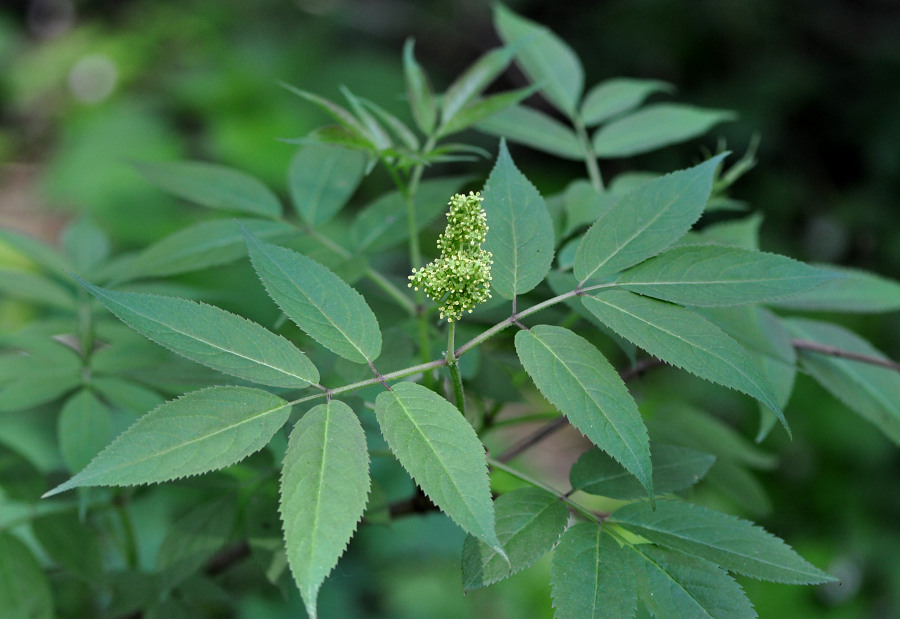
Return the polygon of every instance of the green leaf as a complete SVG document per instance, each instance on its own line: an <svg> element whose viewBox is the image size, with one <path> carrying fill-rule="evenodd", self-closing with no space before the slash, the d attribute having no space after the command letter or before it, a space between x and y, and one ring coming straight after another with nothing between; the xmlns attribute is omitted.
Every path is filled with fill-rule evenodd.
<svg viewBox="0 0 900 619"><path fill-rule="evenodd" d="M358 251L374 251L388 248L398 244L409 238L408 216L405 198L400 191L393 191L382 196L366 207L359 213L351 226L351 235ZM445 178L429 179L421 183L415 197L416 222L418 230L422 230L431 222L446 211L449 198L469 177L450 176Z"/></svg>
<svg viewBox="0 0 900 619"><path fill-rule="evenodd" d="M704 134L717 124L735 119L736 115L729 110L706 109L683 104L664 103L645 106L637 111L606 124L594 134L593 145L597 156L604 158L630 157L689 140Z"/></svg>
<svg viewBox="0 0 900 619"><path fill-rule="evenodd" d="M570 482L573 488L592 494L620 500L628 500L642 498L644 491L637 480L606 454L595 447L583 453L570 469ZM651 446L652 477L655 492L660 495L685 489L697 483L707 472L716 460L716 456L682 447L654 442Z"/></svg>
<svg viewBox="0 0 900 619"><path fill-rule="evenodd" d="M259 238L269 240L281 240L297 234L297 230L287 223L253 219L223 220L206 220L184 228L153 244L141 252L127 270L123 279L133 279L173 275L230 263L246 255L246 246L239 226L243 226Z"/></svg>
<svg viewBox="0 0 900 619"><path fill-rule="evenodd" d="M531 290L543 280L552 263L554 252L553 226L545 202L538 191L515 165L506 146L505 140L501 140L497 161L485 185L483 192L483 204L489 229L483 248L492 253L493 261L491 286L503 297L509 299Z"/></svg>
<svg viewBox="0 0 900 619"><path fill-rule="evenodd" d="M299 588L309 616L315 619L317 594L322 583L337 563L364 512L370 487L369 462L365 434L358 418L347 404L336 399L312 408L298 421L291 434L281 476L281 496L279 508L284 525L286 551L292 574Z"/></svg>
<svg viewBox="0 0 900 619"><path fill-rule="evenodd" d="M361 100L354 95L348 88L341 86L340 88L341 92L350 104L353 111L365 128L368 136L370 136L376 151L381 152L385 151L391 148L392 144L392 140L387 132L363 104Z"/></svg>
<svg viewBox="0 0 900 619"><path fill-rule="evenodd" d="M818 383L852 410L873 424L895 443L900 444L900 372L861 361L843 358L800 348L799 355L803 366ZM790 319L784 323L796 337L825 347L882 360L888 359L885 355L854 333L840 326L824 322L804 319Z"/></svg>
<svg viewBox="0 0 900 619"><path fill-rule="evenodd" d="M614 619L627 619L635 616L636 594L636 584L627 552L595 523L580 523L572 526L564 533L554 553L550 575L553 601L556 619L589 619L603 617Z"/></svg>
<svg viewBox="0 0 900 619"><path fill-rule="evenodd" d="M17 254L50 272L67 278L71 267L63 257L52 247L11 229L0 228L0 243L14 250Z"/></svg>
<svg viewBox="0 0 900 619"><path fill-rule="evenodd" d="M707 475L705 482L708 487L713 490L721 497L733 502L738 509L758 518L764 517L772 513L772 503L761 482L746 468L724 460L717 462Z"/></svg>
<svg viewBox="0 0 900 619"><path fill-rule="evenodd" d="M76 270L82 273L86 273L108 258L110 250L110 242L107 236L89 217L82 215L67 225L62 234L62 243Z"/></svg>
<svg viewBox="0 0 900 619"><path fill-rule="evenodd" d="M127 379L110 376L95 376L92 380L92 387L113 406L139 414L145 413L163 403L164 399L159 393Z"/></svg>
<svg viewBox="0 0 900 619"><path fill-rule="evenodd" d="M438 136L442 137L456 133L479 123L507 109L511 109L524 99L531 95L538 89L534 85L518 89L488 96L482 99L476 99L458 112L441 127Z"/></svg>
<svg viewBox="0 0 900 619"><path fill-rule="evenodd" d="M418 151L420 146L419 140L415 134L401 121L395 116L376 104L366 99L359 98L359 101L377 115L404 144L410 151Z"/></svg>
<svg viewBox="0 0 900 619"><path fill-rule="evenodd" d="M462 571L463 585L466 590L473 590L501 580L530 566L554 546L565 529L568 518L568 511L563 502L551 494L536 488L520 488L502 495L494 503L497 537L508 555L509 563L489 546L470 535L465 540L462 551Z"/></svg>
<svg viewBox="0 0 900 619"><path fill-rule="evenodd" d="M13 535L5 531L0 531L0 574L4 574L0 581L0 616L12 618L49 619L55 616L53 605L53 596L48 582L40 566L28 547Z"/></svg>
<svg viewBox="0 0 900 619"><path fill-rule="evenodd" d="M482 92L495 78L507 68L514 55L513 50L508 47L504 47L488 51L461 73L447 89L442 99L441 108L441 127L447 126L457 114Z"/></svg>
<svg viewBox="0 0 900 619"><path fill-rule="evenodd" d="M684 305L695 306L718 306L765 302L804 292L834 277L827 272L780 255L717 245L682 245L669 250L626 271L615 281L618 285L637 293Z"/></svg>
<svg viewBox="0 0 900 619"><path fill-rule="evenodd" d="M225 545L234 527L237 514L237 508L234 497L227 496L201 503L173 522L159 548L156 559L157 570L160 574L161 586L164 590L169 590L177 586L197 572L215 553Z"/></svg>
<svg viewBox="0 0 900 619"><path fill-rule="evenodd" d="M426 74L414 57L414 40L410 38L405 41L403 52L403 62L407 96L414 120L423 133L429 136L434 129L437 118L437 106L433 92Z"/></svg>
<svg viewBox="0 0 900 619"><path fill-rule="evenodd" d="M375 404L376 418L389 447L401 464L435 504L465 531L488 545L502 557L507 557L496 533L484 448L474 430L454 406L432 391L418 384L403 382L378 395Z"/></svg>
<svg viewBox="0 0 900 619"><path fill-rule="evenodd" d="M0 412L11 412L23 410L51 402L82 384L83 379L81 365L68 360L63 364L55 365L56 359L45 359L38 356L29 359L34 362L23 367L20 375L9 382L0 385Z"/></svg>
<svg viewBox="0 0 900 619"><path fill-rule="evenodd" d="M75 576L95 585L102 585L104 580L104 570L102 560L100 540L96 531L82 521L75 512L58 512L34 519L31 526L36 538L41 546L54 561Z"/></svg>
<svg viewBox="0 0 900 619"><path fill-rule="evenodd" d="M531 147L564 158L579 161L584 159L584 151L574 132L568 127L547 115L534 109L516 105L493 114L477 124L477 129L492 135L504 137L513 142L524 144Z"/></svg>
<svg viewBox="0 0 900 619"><path fill-rule="evenodd" d="M75 307L75 299L72 291L62 286L43 274L25 272L16 270L0 269L0 294L38 304L72 311Z"/></svg>
<svg viewBox="0 0 900 619"><path fill-rule="evenodd" d="M58 420L58 439L61 453L69 471L76 472L80 470L107 445L112 437L112 419L109 409L88 389L83 389L68 398L60 413Z"/></svg>
<svg viewBox="0 0 900 619"><path fill-rule="evenodd" d="M757 615L741 587L727 574L713 564L701 559L669 551L644 544L629 547L633 550L632 560L642 600L652 615L660 619L754 619Z"/></svg>
<svg viewBox="0 0 900 619"><path fill-rule="evenodd" d="M281 215L282 207L276 195L261 182L245 173L222 166L203 162L183 161L181 162L143 162L135 164L138 170L150 181L165 191L188 201L210 208L260 216L274 219Z"/></svg>
<svg viewBox="0 0 900 619"><path fill-rule="evenodd" d="M729 571L758 579L791 584L818 584L836 580L807 562L780 539L748 521L703 507L684 502L663 500L658 502L655 509L644 503L633 503L615 511L610 520L653 542L714 563Z"/></svg>
<svg viewBox="0 0 900 619"><path fill-rule="evenodd" d="M367 157L361 152L325 144L310 144L299 149L291 161L288 172L288 187L294 207L303 220L314 226L328 221L344 206L362 179L366 168Z"/></svg>
<svg viewBox="0 0 900 619"><path fill-rule="evenodd" d="M715 170L727 153L723 153L696 166L644 182L621 198L595 222L585 235L576 253L574 272L579 281L611 275L634 265L663 251L684 235L700 216L711 191Z"/></svg>
<svg viewBox="0 0 900 619"><path fill-rule="evenodd" d="M343 107L331 101L313 93L297 88L285 83L281 83L284 88L319 107L322 111L331 116L359 140L367 144L370 150L376 150L374 143L374 138L360 120Z"/></svg>
<svg viewBox="0 0 900 619"><path fill-rule="evenodd" d="M619 290L606 290L595 296L586 295L581 298L584 306L601 321L619 334L654 356L705 379L739 391L757 399L777 414L787 430L787 425L770 385L761 369L746 350L715 325L694 312L681 307Z"/></svg>
<svg viewBox="0 0 900 619"><path fill-rule="evenodd" d="M598 192L587 179L578 179L567 185L564 196L564 208L567 222L562 236L567 237L586 224L592 224L614 205L617 197L608 191Z"/></svg>
<svg viewBox="0 0 900 619"><path fill-rule="evenodd" d="M317 383L319 379L318 371L305 355L284 338L271 332L254 322L216 307L184 299L146 294L107 290L75 278L109 310L134 329L150 339L180 355L219 371L251 381L271 386L301 388Z"/></svg>
<svg viewBox="0 0 900 619"><path fill-rule="evenodd" d="M633 474L652 498L654 494L652 476L648 434L636 405L620 376L602 354L585 339L562 327L539 325L529 330L519 331L515 337L515 347L521 363L542 394L569 419L576 428Z"/></svg>
<svg viewBox="0 0 900 619"><path fill-rule="evenodd" d="M376 359L381 351L382 339L377 319L363 297L331 271L317 262L291 250L262 242L250 233L244 232L253 266L269 294L287 316L311 337L334 353L357 363L370 363Z"/></svg>
<svg viewBox="0 0 900 619"><path fill-rule="evenodd" d="M229 466L264 447L275 433L286 422L290 412L290 403L260 389L226 386L195 391L164 404L142 417L121 435L74 477L46 493L45 498L75 487L158 483L193 475L197 475Z"/></svg>
<svg viewBox="0 0 900 619"><path fill-rule="evenodd" d="M719 222L706 226L701 230L688 232L679 243L684 244L693 244L710 243L735 246L750 250L759 251L759 229L764 218L760 212L739 219ZM707 212L713 199L710 199L705 207Z"/></svg>
<svg viewBox="0 0 900 619"><path fill-rule="evenodd" d="M571 118L575 118L577 105L582 94L584 75L580 60L570 47L546 27L521 17L499 3L494 6L494 24L502 40L516 51L517 61L533 83L539 84L548 100Z"/></svg>
<svg viewBox="0 0 900 619"><path fill-rule="evenodd" d="M816 288L796 297L779 301L776 306L807 311L851 312L872 313L897 311L900 307L900 283L865 271L834 265L822 265L822 269L832 272L836 277Z"/></svg>
<svg viewBox="0 0 900 619"><path fill-rule="evenodd" d="M657 80L626 78L614 78L603 81L592 88L586 95L582 104L580 113L582 120L586 126L594 126L622 113L630 110L640 105L649 95L659 92L671 92L675 89L671 84Z"/></svg>

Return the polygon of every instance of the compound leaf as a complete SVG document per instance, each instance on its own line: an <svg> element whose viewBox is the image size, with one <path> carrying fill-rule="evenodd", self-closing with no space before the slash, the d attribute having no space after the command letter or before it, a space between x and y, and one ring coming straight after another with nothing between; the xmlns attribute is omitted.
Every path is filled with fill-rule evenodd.
<svg viewBox="0 0 900 619"><path fill-rule="evenodd" d="M394 455L432 501L464 530L493 549L503 558L507 556L497 536L485 457L484 447L472 427L452 404L424 386L404 381L377 396L375 410L377 421L386 440Z"/></svg>
<svg viewBox="0 0 900 619"><path fill-rule="evenodd" d="M748 521L697 505L676 501L663 500L657 503L655 510L645 503L633 503L615 511L610 520L653 542L711 562L729 571L759 579L790 584L817 584L833 581L832 577L811 565L780 539Z"/></svg>
<svg viewBox="0 0 900 619"><path fill-rule="evenodd" d="M653 486L648 433L635 403L619 375L602 354L588 341L565 328L548 325L538 325L528 330L519 331L515 337L515 347L521 363L542 394L567 417L576 428L617 461L638 480L652 499L654 493Z"/></svg>
<svg viewBox="0 0 900 619"><path fill-rule="evenodd" d="M106 307L124 322L153 341L187 358L222 372L257 383L278 387L301 388L318 382L318 371L306 355L284 338L271 332L254 322L216 307L191 300L140 293L112 291L95 286L83 280L75 278Z"/></svg>
<svg viewBox="0 0 900 619"><path fill-rule="evenodd" d="M563 503L553 495L537 488L520 488L502 495L494 503L497 537L508 555L509 563L492 548L469 534L463 544L462 557L462 574L464 589L471 590L482 587L503 579L528 567L551 549L565 529L568 517L568 511Z"/></svg>
<svg viewBox="0 0 900 619"><path fill-rule="evenodd" d="M620 290L606 290L595 296L586 295L581 298L584 306L609 328L654 356L705 379L750 395L775 412L782 424L789 430L771 387L761 369L746 350L713 323L685 308Z"/></svg>
<svg viewBox="0 0 900 619"><path fill-rule="evenodd" d="M553 601L556 619L590 619L604 617L611 619L627 619L635 616L637 587L627 551L622 547L596 523L580 523L572 526L563 534L553 556L550 573Z"/></svg>
<svg viewBox="0 0 900 619"><path fill-rule="evenodd" d="M285 457L281 478L280 511L284 527L286 552L291 571L298 586L310 618L316 618L316 599L321 584L337 563L363 514L370 486L369 463L365 434L359 420L350 407L341 401L331 400L312 409L303 416L292 430Z"/></svg>
<svg viewBox="0 0 900 619"><path fill-rule="evenodd" d="M135 164L138 170L150 181L165 191L188 201L211 208L272 218L281 216L282 208L276 195L261 182L245 173L222 166L203 162L189 161L176 162L143 162Z"/></svg>
<svg viewBox="0 0 900 619"><path fill-rule="evenodd" d="M648 96L657 92L671 92L675 89L670 83L656 80L627 78L613 78L604 81L592 88L586 95L581 107L581 118L585 125L594 126L622 113L630 110L641 104Z"/></svg>
<svg viewBox="0 0 900 619"><path fill-rule="evenodd" d="M279 397L258 389L225 385L192 392L162 405L142 417L101 452L78 474L45 494L51 496L76 487L114 485L122 486L164 482L191 475L197 475L229 466L264 447L279 428L286 422L290 412L290 404Z"/></svg>
<svg viewBox="0 0 900 619"><path fill-rule="evenodd" d="M294 208L303 220L314 226L327 222L344 206L356 189L363 177L368 159L363 152L326 144L313 144L306 145L298 150L291 161L288 171L288 187Z"/></svg>
<svg viewBox="0 0 900 619"><path fill-rule="evenodd" d="M585 235L575 255L574 272L579 281L610 275L632 266L663 251L685 234L701 215L711 192L715 170L727 153L723 153L697 166L646 181L622 197L594 223Z"/></svg>
<svg viewBox="0 0 900 619"><path fill-rule="evenodd" d="M579 160L584 159L584 152L574 132L563 124L540 111L531 108L515 105L493 114L477 124L477 129L490 134L505 137L510 140L566 159Z"/></svg>
<svg viewBox="0 0 900 619"><path fill-rule="evenodd" d="M373 362L381 352L382 338L377 319L363 297L330 270L317 262L292 250L263 242L248 232L244 232L253 266L269 294L287 316L311 337L334 353L357 363Z"/></svg>
<svg viewBox="0 0 900 619"><path fill-rule="evenodd" d="M483 193L483 207L486 213L489 230L483 247L492 253L493 260L491 285L502 296L508 299L529 291L543 280L550 268L554 253L553 225L546 205L539 192L516 167L506 146L505 140L501 140L497 161L486 183Z"/></svg>
<svg viewBox="0 0 900 619"><path fill-rule="evenodd" d="M616 283L631 291L684 305L709 307L764 302L798 294L834 277L830 273L780 255L718 245L682 245L669 250L630 269L621 275Z"/></svg>

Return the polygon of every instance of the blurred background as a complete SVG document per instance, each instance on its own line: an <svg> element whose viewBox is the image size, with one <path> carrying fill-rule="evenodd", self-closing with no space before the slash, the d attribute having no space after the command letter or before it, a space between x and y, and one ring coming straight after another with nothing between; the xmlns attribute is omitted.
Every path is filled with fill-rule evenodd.
<svg viewBox="0 0 900 619"><path fill-rule="evenodd" d="M201 216L139 178L129 161L191 159L214 161L251 172L285 195L285 170L295 148L277 139L300 137L327 120L319 112L278 85L280 80L337 100L341 84L406 118L400 52L406 37L416 38L416 55L439 91L483 52L499 44L488 3L478 0L432 2L409 0L178 0L4 0L0 14L0 223L55 243L61 224L76 214L89 214L122 252L143 246ZM678 101L737 111L739 120L718 127L702 145L713 149L718 135L738 154L759 133L758 167L734 186L733 195L763 213L762 248L802 259L852 265L897 279L900 267L900 4L891 0L617 1L576 2L507 0L509 8L549 27L572 46L585 64L586 86L617 76L663 79L678 87ZM787 414L795 432L793 443L776 432L762 446L780 454L780 467L759 475L774 507L731 508L787 539L808 559L842 578L841 586L813 589L742 581L762 617L900 617L900 505L898 448L802 377ZM462 596L458 582L460 532L440 517L409 517L385 528L362 531L322 591L322 616L445 617L551 617L547 560L502 584ZM539 187L556 192L581 170L518 147L515 160ZM900 358L900 318L895 314L840 319L893 358ZM605 175L632 168L666 171L687 166L699 155L697 142L605 166ZM248 616L292 616L298 600L249 594L243 612ZM360 203L388 188L388 180L376 174L361 189ZM521 85L525 79L513 68L496 83L497 90ZM473 133L464 138L495 152L495 139ZM480 164L486 177L491 162Z"/></svg>

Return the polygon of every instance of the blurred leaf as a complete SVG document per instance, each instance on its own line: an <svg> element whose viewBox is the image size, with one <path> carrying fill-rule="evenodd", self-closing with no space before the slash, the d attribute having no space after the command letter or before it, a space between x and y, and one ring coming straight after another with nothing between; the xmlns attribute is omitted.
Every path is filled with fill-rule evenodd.
<svg viewBox="0 0 900 619"><path fill-rule="evenodd" d="M370 136L376 151L382 152L388 149L392 146L392 141L386 130L379 124L377 120L354 94L347 87L341 86L340 90L351 106L355 115L360 121L366 129L367 136Z"/></svg>
<svg viewBox="0 0 900 619"><path fill-rule="evenodd" d="M282 86L291 92L312 103L331 116L353 134L369 143L371 150L376 150L374 143L374 138L363 124L351 113L341 106L331 101L313 93L282 83Z"/></svg>
<svg viewBox="0 0 900 619"><path fill-rule="evenodd" d="M626 500L643 498L645 492L637 480L619 464L599 449L592 448L581 455L570 470L570 482L574 489L597 495L615 499ZM703 478L716 459L713 455L682 447L653 442L651 446L651 459L654 491L659 495L679 491L694 485Z"/></svg>
<svg viewBox="0 0 900 619"><path fill-rule="evenodd" d="M110 249L110 241L104 232L87 216L82 216L70 223L65 229L62 236L62 243L76 270L81 273L88 273L97 265L108 257Z"/></svg>
<svg viewBox="0 0 900 619"><path fill-rule="evenodd" d="M196 391L164 404L142 417L124 433L119 436L81 471L69 480L46 493L45 498L75 487L156 483L204 473L229 466L264 447L275 433L286 422L290 412L289 403L265 391L246 387L224 386Z"/></svg>
<svg viewBox="0 0 900 619"><path fill-rule="evenodd" d="M0 241L47 271L67 278L71 267L61 255L53 248L41 242L14 230L0 227ZM0 278L1 283L4 278Z"/></svg>
<svg viewBox="0 0 900 619"><path fill-rule="evenodd" d="M274 219L281 216L282 208L277 196L261 182L245 173L215 164L193 161L176 162L146 162L134 163L138 170L150 181L165 191L188 201L210 208L266 217Z"/></svg>
<svg viewBox="0 0 900 619"><path fill-rule="evenodd" d="M649 95L659 92L674 92L674 87L669 83L657 80L626 78L612 78L599 83L590 90L585 97L581 107L580 115L583 123L589 127L599 124L640 105Z"/></svg>
<svg viewBox="0 0 900 619"><path fill-rule="evenodd" d="M138 414L143 414L162 404L165 400L159 393L126 379L110 376L95 376L92 381L92 387L113 406Z"/></svg>
<svg viewBox="0 0 900 619"><path fill-rule="evenodd" d="M579 179L572 182L567 186L564 196L564 208L566 216L566 223L563 236L566 237L586 224L592 224L602 216L614 205L618 198L608 191L598 192L587 179ZM570 266L574 261L574 251L578 244L573 244L572 249L572 259L565 262Z"/></svg>
<svg viewBox="0 0 900 619"><path fill-rule="evenodd" d="M269 294L286 315L311 337L334 353L357 363L370 363L376 359L381 351L382 339L377 319L363 297L331 271L313 260L291 250L266 243L245 231L245 237L253 266Z"/></svg>
<svg viewBox="0 0 900 619"><path fill-rule="evenodd" d="M443 96L441 106L441 127L445 128L459 112L480 95L484 88L496 79L508 66L514 55L514 51L508 47L503 47L488 51L460 74L447 89Z"/></svg>
<svg viewBox="0 0 900 619"><path fill-rule="evenodd" d="M360 152L323 144L310 144L299 149L291 161L288 173L288 186L294 208L304 221L314 226L328 221L345 205L356 189L363 177L367 157Z"/></svg>
<svg viewBox="0 0 900 619"><path fill-rule="evenodd" d="M518 89L488 96L482 99L476 99L458 112L440 128L439 137L450 135L471 127L507 109L511 109L524 99L531 95L538 89L534 85Z"/></svg>
<svg viewBox="0 0 900 619"><path fill-rule="evenodd" d="M403 52L403 62L406 85L406 93L413 117L417 125L424 134L430 135L434 129L437 118L437 106L433 92L427 76L414 57L414 40L410 38L405 41Z"/></svg>
<svg viewBox="0 0 900 619"><path fill-rule="evenodd" d="M759 212L740 219L714 223L699 230L692 230L688 232L679 244L713 243L736 246L755 251L759 251L759 229L764 217ZM709 207L712 198L707 202L706 211Z"/></svg>
<svg viewBox="0 0 900 619"><path fill-rule="evenodd" d="M76 472L80 470L107 445L112 437L112 421L110 413L106 406L96 398L90 389L83 389L68 398L60 413L58 421L58 441L63 458L70 472Z"/></svg>
<svg viewBox="0 0 900 619"><path fill-rule="evenodd" d="M302 595L309 617L316 618L316 601L321 584L337 563L363 514L370 485L368 469L369 465L365 434L356 415L349 406L339 400L330 400L325 404L318 405L302 416L292 431L282 471L280 510L284 524L285 544L290 568Z"/></svg>
<svg viewBox="0 0 900 619"><path fill-rule="evenodd" d="M486 213L489 230L483 248L492 253L491 285L503 298L510 299L531 290L543 280L550 268L554 253L553 226L545 203L539 192L515 165L506 146L505 139L501 141L496 163L485 184L482 205Z"/></svg>
<svg viewBox="0 0 900 619"><path fill-rule="evenodd" d="M366 99L360 99L361 103L374 112L406 146L412 151L418 151L420 145L417 136L400 120L395 116L376 104Z"/></svg>
<svg viewBox="0 0 900 619"><path fill-rule="evenodd" d="M607 617L619 619L634 617L636 601L636 584L628 555L619 543L603 532L603 528L596 523L583 522L572 526L563 535L554 553L550 575L556 619L583 619L589 617Z"/></svg>
<svg viewBox="0 0 900 619"><path fill-rule="evenodd" d="M515 337L516 350L523 366L543 395L568 418L573 425L596 445L614 458L638 480L653 501L653 487L648 434L634 400L617 372L601 353L585 339L564 328L547 325L538 325L528 330L519 331Z"/></svg>
<svg viewBox="0 0 900 619"><path fill-rule="evenodd" d="M96 531L85 523L73 512L61 512L36 518L32 523L32 529L36 538L42 547L53 560L77 577L85 580L94 585L102 585L105 580L104 567L102 561L100 540Z"/></svg>
<svg viewBox="0 0 900 619"><path fill-rule="evenodd" d="M736 115L732 111L700 108L683 104L664 103L645 106L637 111L617 119L602 127L594 134L593 145L597 156L604 158L628 157L648 152L695 138L704 134L717 124L735 119Z"/></svg>
<svg viewBox="0 0 900 619"><path fill-rule="evenodd" d="M568 116L574 119L584 84L584 72L579 59L571 48L547 28L520 16L498 3L494 7L494 25L501 38L507 45L515 50L517 61L533 83L539 85L549 101Z"/></svg>
<svg viewBox="0 0 900 619"><path fill-rule="evenodd" d="M792 309L808 311L853 312L871 313L897 311L900 307L900 283L865 271L830 264L819 267L835 274L836 278L823 284L816 288L796 297L778 301L775 305Z"/></svg>
<svg viewBox="0 0 900 619"><path fill-rule="evenodd" d="M54 281L45 275L14 270L0 269L0 293L7 296L38 304L71 311L75 309L75 298L72 291Z"/></svg>
<svg viewBox="0 0 900 619"><path fill-rule="evenodd" d="M0 571L4 576L0 581L0 616L12 618L47 619L54 617L53 596L48 582L38 563L27 546L8 532L0 531Z"/></svg>
<svg viewBox="0 0 900 619"><path fill-rule="evenodd" d="M564 158L579 161L585 157L584 151L575 134L570 128L547 115L532 108L516 105L502 110L489 116L477 124L477 129L490 134L506 138L513 142L524 144L533 148Z"/></svg>
<svg viewBox="0 0 900 619"><path fill-rule="evenodd" d="M483 445L470 425L453 405L429 389L414 383L402 382L379 394L375 403L376 418L386 441L397 459L434 503L466 532L484 542L504 558L506 554L497 536Z"/></svg>
<svg viewBox="0 0 900 619"><path fill-rule="evenodd" d="M471 535L467 536L462 548L462 570L463 586L467 591L486 586L503 579L530 566L552 548L565 529L568 518L568 509L556 496L536 488L520 488L499 496L494 503L497 535L508 557L509 563L489 546Z"/></svg>

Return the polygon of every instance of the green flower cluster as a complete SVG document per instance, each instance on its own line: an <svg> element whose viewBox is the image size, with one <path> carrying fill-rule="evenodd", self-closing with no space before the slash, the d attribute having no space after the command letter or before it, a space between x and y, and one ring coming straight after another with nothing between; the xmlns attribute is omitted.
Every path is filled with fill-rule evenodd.
<svg viewBox="0 0 900 619"><path fill-rule="evenodd" d="M485 213L481 205L483 198L477 192L470 192L468 196L460 194L453 195L449 203L450 209L447 215L448 223L443 234L438 238L437 245L441 250L441 256L421 269L413 269L409 286L418 290L421 285L428 297L440 304L441 319L446 316L449 323L458 320L465 311L471 312L473 307L490 297L490 289L492 254L480 248L488 230Z"/></svg>

